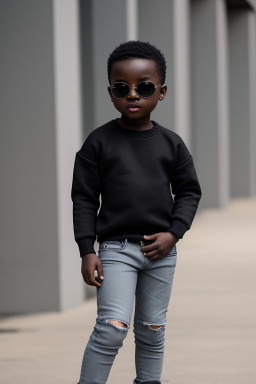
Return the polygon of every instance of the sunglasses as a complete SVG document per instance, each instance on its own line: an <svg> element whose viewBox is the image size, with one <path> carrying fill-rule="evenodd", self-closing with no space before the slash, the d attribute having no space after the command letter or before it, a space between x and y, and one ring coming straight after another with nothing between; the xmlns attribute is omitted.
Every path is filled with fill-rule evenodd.
<svg viewBox="0 0 256 384"><path fill-rule="evenodd" d="M122 82L117 82L110 86L113 96L118 99L122 99L126 97L130 92L131 87L132 88L136 88L135 89L138 95L142 98L148 98L152 97L155 92L155 91L158 86L162 86L161 84L157 85L157 86L153 83L149 81L141 81L141 82L136 85L138 86L130 86L126 83Z"/></svg>

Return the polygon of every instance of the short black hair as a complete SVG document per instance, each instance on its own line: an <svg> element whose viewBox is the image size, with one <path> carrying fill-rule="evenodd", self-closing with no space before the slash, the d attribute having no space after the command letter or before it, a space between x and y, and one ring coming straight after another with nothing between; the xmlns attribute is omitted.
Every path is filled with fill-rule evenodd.
<svg viewBox="0 0 256 384"><path fill-rule="evenodd" d="M160 50L150 43L146 42L132 40L121 44L115 48L113 52L109 56L107 64L108 79L110 83L110 76L112 68L114 62L125 60L133 58L142 58L154 60L157 64L161 81L161 85L165 83L166 73L166 61L164 56Z"/></svg>

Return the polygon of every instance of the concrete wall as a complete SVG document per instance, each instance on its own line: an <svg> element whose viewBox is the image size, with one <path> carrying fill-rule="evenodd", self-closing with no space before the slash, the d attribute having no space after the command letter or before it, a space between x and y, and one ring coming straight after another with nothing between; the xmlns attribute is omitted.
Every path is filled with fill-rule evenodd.
<svg viewBox="0 0 256 384"><path fill-rule="evenodd" d="M54 75L54 81L55 91L54 96L55 118L55 133L56 137L55 156L57 175L55 182L57 186L57 226L58 236L56 240L58 243L58 253L59 267L58 272L59 280L59 305L61 310L67 309L83 302L86 290L80 271L81 260L77 251L77 246L74 240L72 218L71 188L75 153L79 148L82 136L81 87L80 48L79 11L77 2L72 0L54 0L52 4L53 6L53 24L54 28L53 33L54 49L53 53Z"/></svg>
<svg viewBox="0 0 256 384"><path fill-rule="evenodd" d="M52 36L53 32L52 7L51 1L7 1L1 1L0 23L1 49L0 94L1 144L1 243L0 292L1 312L26 312L32 310L49 310L59 308L59 277L57 210L57 173L55 156L56 140L55 124L54 95L53 42Z"/></svg>
<svg viewBox="0 0 256 384"><path fill-rule="evenodd" d="M138 28L140 40L147 41L155 45L165 54L167 65L166 84L168 88L167 95L163 102L158 105L156 110L152 114L152 118L164 126L175 131L181 135L188 146L190 147L190 111L189 88L190 83L189 78L189 16L190 2L186 0L172 0L174 1L165 0L161 1L161 12L159 12L159 3L153 0L139 0L138 5L139 24Z"/></svg>
<svg viewBox="0 0 256 384"><path fill-rule="evenodd" d="M206 207L217 207L224 206L227 202L229 198L229 151L228 140L229 130L228 107L228 85L227 80L228 76L227 67L227 19L225 3L221 0L203 1L205 0L193 0L191 3L191 79L192 127L192 139L197 169L203 192L203 198L201 204L201 208Z"/></svg>
<svg viewBox="0 0 256 384"><path fill-rule="evenodd" d="M134 0L109 0L106 2L99 0L80 0L81 38L82 72L83 112L83 139L95 128L120 115L115 109L111 103L107 89L108 85L107 70L107 61L110 54L116 46L125 41L131 39L137 39L137 2Z"/></svg>
<svg viewBox="0 0 256 384"><path fill-rule="evenodd" d="M118 115L111 102L107 90L107 58L115 47L126 40L139 38L157 45L165 54L167 61L167 97L152 114L152 119L180 134L192 152L203 191L202 209L208 207L224 208L233 196L251 196L256 194L256 118L255 1L229 1L230 8L224 0L164 0L157 2L150 0L44 0L0 0L0 39L1 61L0 73L1 173L0 309L1 313L14 313L63 310L82 303L85 298L95 294L95 289L84 285L80 271L80 257L73 233L71 192L72 174L75 154L90 131Z"/></svg>
<svg viewBox="0 0 256 384"><path fill-rule="evenodd" d="M231 173L231 189L233 197L246 196L251 196L256 194L255 170L256 158L256 119L255 114L256 98L255 85L256 87L255 73L256 69L255 62L256 35L255 26L255 15L245 10L233 10L229 12L229 47L230 61L229 66L230 88L230 108L231 128L230 145L231 151L230 155Z"/></svg>
<svg viewBox="0 0 256 384"><path fill-rule="evenodd" d="M0 307L2 313L14 313L60 310L81 303L84 296L84 289L79 272L80 261L78 257L72 235L70 190L72 163L80 138L79 84L77 67L78 61L77 34L77 12L76 3L70 0L60 1L22 0L5 1L1 0L0 29L1 68L0 73L1 165L1 223L0 262Z"/></svg>

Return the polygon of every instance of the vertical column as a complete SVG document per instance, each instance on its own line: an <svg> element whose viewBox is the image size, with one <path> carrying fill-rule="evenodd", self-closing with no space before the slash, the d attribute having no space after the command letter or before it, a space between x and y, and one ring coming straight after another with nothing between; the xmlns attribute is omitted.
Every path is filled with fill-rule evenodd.
<svg viewBox="0 0 256 384"><path fill-rule="evenodd" d="M92 3L92 37L93 45L92 55L94 72L93 70L94 106L94 120L95 128L100 125L103 124L112 119L119 116L119 114L112 105L107 89L108 85L107 70L107 60L109 55L114 48L121 43L127 41L127 27L126 23L127 19L126 12L127 12L126 1L112 0L107 1L95 0Z"/></svg>
<svg viewBox="0 0 256 384"><path fill-rule="evenodd" d="M80 0L82 42L81 46L82 60L83 100L83 110L84 136L86 136L95 128L120 115L112 105L107 89L108 85L107 70L107 61L110 54L116 46L128 40L137 40L137 26L138 22L137 17L137 0L109 0L105 2L98 0Z"/></svg>
<svg viewBox="0 0 256 384"><path fill-rule="evenodd" d="M1 130L0 150L1 162L1 203L0 282L0 307L2 313L21 313L59 309L59 274L57 214L57 176L55 152L56 145L55 128L54 93L52 5L50 1L45 1L15 0L11 1L1 1L0 24L1 34L0 108Z"/></svg>
<svg viewBox="0 0 256 384"><path fill-rule="evenodd" d="M1 4L0 22L1 48L0 95L1 151L1 200L0 285L0 303L1 313L16 313L56 311L71 307L83 301L84 286L80 273L80 258L73 238L71 192L72 171L75 153L80 143L80 100L79 84L77 16L76 2L69 0L46 1L34 0L13 1L3 0Z"/></svg>
<svg viewBox="0 0 256 384"><path fill-rule="evenodd" d="M161 10L159 13L159 4L153 0L140 0L138 4L139 6L139 37L141 40L148 41L158 47L164 53L167 63L167 71L166 82L168 89L167 95L164 101L158 104L157 108L152 114L152 118L168 128L175 131L182 136L187 145L190 147L190 117L189 88L190 84L189 77L189 46L188 42L189 34L189 12L190 4L188 0L165 0L161 1Z"/></svg>
<svg viewBox="0 0 256 384"><path fill-rule="evenodd" d="M54 95L55 117L56 161L56 165L57 177L55 182L57 185L57 203L58 210L57 214L58 240L59 275L60 309L64 310L79 304L84 300L84 290L85 286L80 272L81 268L81 262L77 246L74 240L73 229L72 211L71 190L73 169L75 153L81 146L81 90L80 85L81 81L80 70L80 44L79 15L78 2L71 0L53 0L53 22L54 54L53 58L54 68L54 81L55 91Z"/></svg>
<svg viewBox="0 0 256 384"><path fill-rule="evenodd" d="M229 10L229 27L230 59L229 63L230 73L230 108L231 130L231 192L233 197L242 196L250 196L256 193L255 169L256 159L256 127L255 108L256 104L255 79L255 50L256 46L255 25L255 13L247 9L243 10Z"/></svg>
<svg viewBox="0 0 256 384"><path fill-rule="evenodd" d="M80 20L80 41L81 69L81 81L82 103L82 139L84 140L85 136L92 131L95 126L95 112L94 97L95 87L94 80L93 59L92 18L92 0L79 0Z"/></svg>
<svg viewBox="0 0 256 384"><path fill-rule="evenodd" d="M128 41L131 40L137 40L138 38L138 6L137 1L139 0L126 0L126 37Z"/></svg>
<svg viewBox="0 0 256 384"><path fill-rule="evenodd" d="M251 86L250 87L250 112L251 120L250 118L251 144L250 148L251 152L251 164L250 168L252 181L251 182L251 195L256 195L256 173L255 169L256 159L256 107L255 109L256 101L256 4L254 4L254 10L250 14L250 22L249 26L250 30L249 34L250 46L249 53L250 51L250 73L251 77L250 82Z"/></svg>
<svg viewBox="0 0 256 384"><path fill-rule="evenodd" d="M160 124L170 129L175 130L174 119L174 114L173 71L173 40L172 36L173 24L173 10L172 1L168 0L161 0L161 11L159 11L159 3L154 0L140 0L138 3L138 16L139 20L138 29L139 39L150 43L157 46L165 55L167 63L166 84L168 88L166 98L161 102L159 102L157 107L152 114L152 119L156 121Z"/></svg>
<svg viewBox="0 0 256 384"><path fill-rule="evenodd" d="M174 124L176 132L181 135L186 144L193 150L191 147L191 122L190 99L190 58L189 43L190 21L190 1L186 0L174 0L173 2L173 60L174 64L173 83L173 90L172 90L174 94Z"/></svg>
<svg viewBox="0 0 256 384"><path fill-rule="evenodd" d="M228 142L229 134L227 65L227 23L226 6L224 0L214 0L210 1L200 0L193 0L191 3L191 81L192 123L192 144L194 151L197 169L203 193L203 198L201 204L201 208L206 207L220 207L225 205L229 198L229 146Z"/></svg>

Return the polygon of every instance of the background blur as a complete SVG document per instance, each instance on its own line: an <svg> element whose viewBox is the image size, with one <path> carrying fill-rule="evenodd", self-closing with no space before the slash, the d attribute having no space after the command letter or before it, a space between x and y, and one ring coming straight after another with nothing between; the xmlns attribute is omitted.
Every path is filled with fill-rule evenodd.
<svg viewBox="0 0 256 384"><path fill-rule="evenodd" d="M1 176L0 309L1 314L61 311L80 305L95 292L84 284L80 271L81 262L73 233L71 191L72 175L75 155L90 131L118 115L108 97L106 62L111 50L124 41L138 39L155 44L166 56L168 68L167 77L168 94L164 102L158 105L151 118L181 135L193 155L203 194L201 213L208 209L224 209L232 199L256 197L256 27L256 0L106 0L0 0L0 119L1 129L0 152Z"/></svg>

